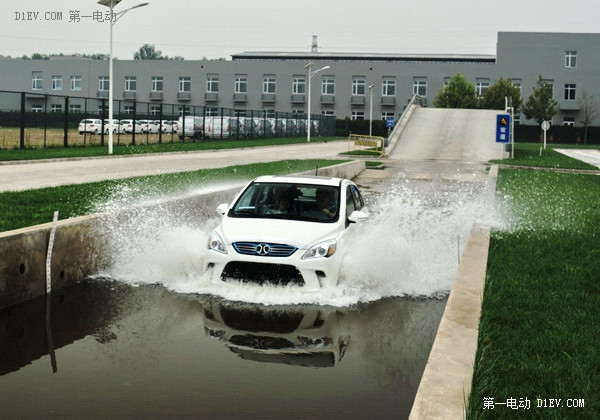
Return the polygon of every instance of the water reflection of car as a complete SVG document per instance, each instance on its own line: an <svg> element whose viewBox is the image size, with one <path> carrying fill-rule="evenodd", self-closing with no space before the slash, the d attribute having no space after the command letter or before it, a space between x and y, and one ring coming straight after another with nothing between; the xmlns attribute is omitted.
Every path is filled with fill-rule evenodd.
<svg viewBox="0 0 600 420"><path fill-rule="evenodd" d="M279 285L292 283L313 290L337 285L342 260L347 246L347 232L355 222L366 220L368 215L364 212L364 202L356 184L347 179L311 176L262 176L250 182L238 195L231 204L221 204L216 211L223 216L221 223L210 235L205 260L205 271L211 272L213 283L221 280L256 281ZM287 201L289 207L285 209L281 201Z"/></svg>
<svg viewBox="0 0 600 420"><path fill-rule="evenodd" d="M229 350L245 360L267 363L280 363L288 365L311 367L332 367L337 365L343 357L350 340L348 336L338 334L337 311L326 312L316 307L267 307L245 304L226 305L213 301L206 304L204 311L204 328L206 336L223 342Z"/></svg>

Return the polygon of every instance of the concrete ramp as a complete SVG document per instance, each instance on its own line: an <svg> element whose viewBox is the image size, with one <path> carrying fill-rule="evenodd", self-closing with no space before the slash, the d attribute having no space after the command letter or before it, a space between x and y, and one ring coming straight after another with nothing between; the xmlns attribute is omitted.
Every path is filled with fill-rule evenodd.
<svg viewBox="0 0 600 420"><path fill-rule="evenodd" d="M506 156L503 151L503 146L495 142L495 135L496 115L502 111L493 110L446 109L416 107L405 128L390 154L390 158L402 160L443 160L465 162L486 162L492 159L499 159Z"/></svg>

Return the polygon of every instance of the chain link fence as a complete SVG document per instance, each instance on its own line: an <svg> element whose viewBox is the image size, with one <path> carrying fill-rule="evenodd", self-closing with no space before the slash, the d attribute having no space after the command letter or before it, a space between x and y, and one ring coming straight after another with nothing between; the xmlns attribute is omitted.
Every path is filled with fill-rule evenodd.
<svg viewBox="0 0 600 420"><path fill-rule="evenodd" d="M308 129L308 116L304 114L278 112L270 110L251 110L181 104L171 104L130 100L113 100L113 145L124 145L172 143L210 139L248 139L282 137L305 137ZM0 148L36 148L90 146L103 146L108 143L109 119L109 104L107 98L97 98L65 96L28 92L0 91ZM311 136L334 136L336 129L335 116L310 115Z"/></svg>

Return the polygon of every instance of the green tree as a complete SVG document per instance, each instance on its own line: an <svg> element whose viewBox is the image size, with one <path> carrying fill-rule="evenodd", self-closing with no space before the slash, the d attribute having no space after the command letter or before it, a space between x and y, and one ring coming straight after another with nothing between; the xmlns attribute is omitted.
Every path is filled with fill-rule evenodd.
<svg viewBox="0 0 600 420"><path fill-rule="evenodd" d="M485 109L501 110L505 109L505 98L507 97L511 98L515 114L516 113L520 112L522 104L522 99L520 89L514 85L510 80L506 79L500 78L484 93L481 99L481 107Z"/></svg>
<svg viewBox="0 0 600 420"><path fill-rule="evenodd" d="M167 59L167 57L163 57L161 51L156 49L155 45L145 44L140 47L138 51L134 53L133 60L156 60Z"/></svg>
<svg viewBox="0 0 600 420"><path fill-rule="evenodd" d="M478 102L475 86L471 83L461 74L459 73L453 76L443 90L439 92L433 102L434 106L438 108L477 108Z"/></svg>
<svg viewBox="0 0 600 420"><path fill-rule="evenodd" d="M523 107L523 112L528 119L534 119L541 125L542 121L550 121L557 111L558 102L553 99L553 89L552 85L544 81L541 75L540 75L537 82L537 86L533 89L533 93L528 98Z"/></svg>
<svg viewBox="0 0 600 420"><path fill-rule="evenodd" d="M587 142L588 129L591 124L600 114L597 103L592 95L588 91L585 87L582 91L581 97L578 102L580 107L580 115L582 116L582 120L580 121L584 126L584 136L583 143L586 144Z"/></svg>

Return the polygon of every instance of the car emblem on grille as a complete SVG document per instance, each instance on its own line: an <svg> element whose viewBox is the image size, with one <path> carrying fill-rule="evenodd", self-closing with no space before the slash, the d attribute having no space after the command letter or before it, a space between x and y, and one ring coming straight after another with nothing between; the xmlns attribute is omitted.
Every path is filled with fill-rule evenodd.
<svg viewBox="0 0 600 420"><path fill-rule="evenodd" d="M259 244L256 248L256 253L259 255L264 256L269 254L271 249L271 247L267 244Z"/></svg>

